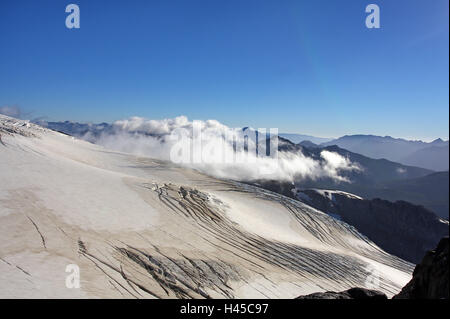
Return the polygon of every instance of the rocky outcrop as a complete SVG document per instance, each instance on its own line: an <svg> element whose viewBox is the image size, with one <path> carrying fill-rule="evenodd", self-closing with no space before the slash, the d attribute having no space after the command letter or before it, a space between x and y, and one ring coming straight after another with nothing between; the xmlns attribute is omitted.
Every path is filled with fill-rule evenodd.
<svg viewBox="0 0 450 319"><path fill-rule="evenodd" d="M403 259L417 264L421 261L426 252L435 247L441 238L449 235L449 226L448 221L443 220L430 211L421 206L402 201L392 202L380 199L366 200L343 192L320 190L302 190L297 193L298 199L351 225L386 251Z"/></svg>
<svg viewBox="0 0 450 319"><path fill-rule="evenodd" d="M363 288L352 288L346 291L338 292L331 292L333 291L325 292L315 293L308 295L300 296L295 299L364 299L381 300L385 300L389 298L383 293L375 290L371 290Z"/></svg>
<svg viewBox="0 0 450 319"><path fill-rule="evenodd" d="M421 263L416 266L411 280L401 291L398 295L394 296L394 299L449 299L449 237L445 238L441 239L436 249L428 252L423 259Z"/></svg>

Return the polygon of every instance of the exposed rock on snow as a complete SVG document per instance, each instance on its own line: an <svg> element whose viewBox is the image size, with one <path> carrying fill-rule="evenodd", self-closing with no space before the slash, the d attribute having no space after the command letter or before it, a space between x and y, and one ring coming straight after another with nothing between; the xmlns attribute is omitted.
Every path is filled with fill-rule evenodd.
<svg viewBox="0 0 450 319"><path fill-rule="evenodd" d="M295 299L363 299L382 300L386 300L387 296L379 291L366 289L362 288L352 288L346 291L338 292L333 292L315 293L308 295L298 297Z"/></svg>
<svg viewBox="0 0 450 319"><path fill-rule="evenodd" d="M0 137L2 134L9 135L18 134L24 136L29 136L27 137L36 136L34 132L43 132L48 130L37 125L33 124L26 120L20 120L8 117L0 114L0 122L1 120L0 129Z"/></svg>

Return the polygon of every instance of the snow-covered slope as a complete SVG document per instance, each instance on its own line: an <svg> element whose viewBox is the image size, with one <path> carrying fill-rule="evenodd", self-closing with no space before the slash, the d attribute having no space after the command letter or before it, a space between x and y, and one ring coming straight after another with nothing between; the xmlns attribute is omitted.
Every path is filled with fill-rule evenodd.
<svg viewBox="0 0 450 319"><path fill-rule="evenodd" d="M369 286L393 295L411 278L412 265L384 252L350 226L302 203L258 188L229 181L218 180L173 164L107 150L93 144L25 122L0 115L0 282L0 298L34 297L67 298L90 297L145 298L226 298L230 297L287 298L325 290L341 291L355 286ZM66 288L66 267L71 263L80 267L81 288Z"/></svg>
<svg viewBox="0 0 450 319"><path fill-rule="evenodd" d="M342 191L337 190L315 189L309 189L309 191L313 191L318 194L331 201L334 201L334 195L339 195L347 197L353 199L362 200L362 197L358 196L354 194ZM311 199L309 199L307 194L303 193L301 190L297 188L293 188L292 191L294 195L295 196L300 200L308 202Z"/></svg>

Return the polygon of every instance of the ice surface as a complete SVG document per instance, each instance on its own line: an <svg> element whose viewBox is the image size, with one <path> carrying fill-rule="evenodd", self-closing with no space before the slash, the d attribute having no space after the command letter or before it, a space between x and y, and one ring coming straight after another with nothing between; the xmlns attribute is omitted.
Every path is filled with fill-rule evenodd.
<svg viewBox="0 0 450 319"><path fill-rule="evenodd" d="M305 204L259 188L230 181L216 179L170 163L113 151L22 121L0 115L0 201L0 297L75 298L93 297L120 298L240 298L244 297L267 298L289 298L308 293L327 290L343 290L356 286L365 286L368 278L376 276L379 290L393 296L410 279L413 266L383 251L352 227ZM75 264L80 267L81 285L80 289L68 289L65 284L67 264Z"/></svg>

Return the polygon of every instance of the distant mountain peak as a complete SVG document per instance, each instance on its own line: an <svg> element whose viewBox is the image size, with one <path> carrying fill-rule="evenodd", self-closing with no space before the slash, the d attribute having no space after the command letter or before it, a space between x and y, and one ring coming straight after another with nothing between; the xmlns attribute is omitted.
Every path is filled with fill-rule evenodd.
<svg viewBox="0 0 450 319"><path fill-rule="evenodd" d="M434 140L430 143L433 144L448 144L448 141L444 141L442 138L438 138Z"/></svg>

